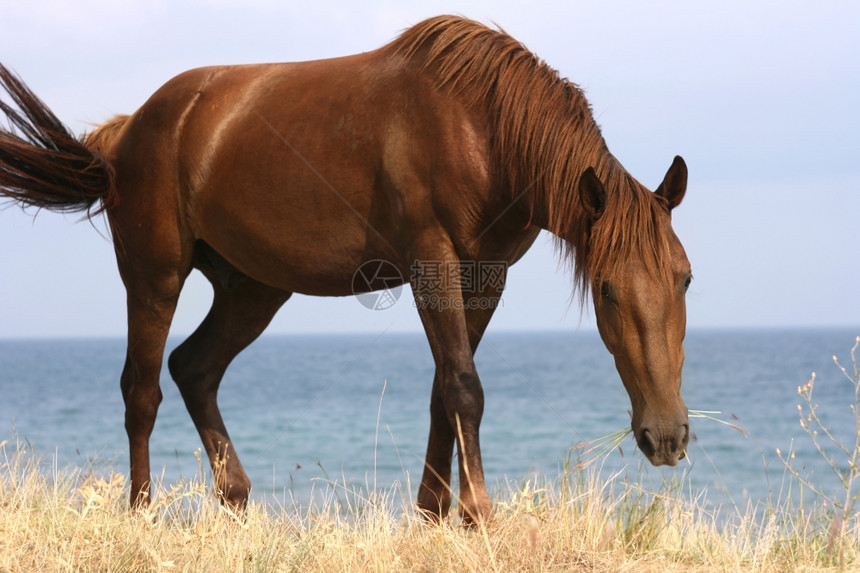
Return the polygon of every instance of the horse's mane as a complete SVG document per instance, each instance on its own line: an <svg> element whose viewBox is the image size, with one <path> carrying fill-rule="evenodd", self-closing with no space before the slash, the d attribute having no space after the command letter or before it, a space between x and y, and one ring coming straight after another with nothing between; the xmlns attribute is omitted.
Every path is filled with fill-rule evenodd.
<svg viewBox="0 0 860 573"><path fill-rule="evenodd" d="M432 74L438 86L485 108L492 130L491 150L497 175L503 177L513 194L512 200L527 192L547 214L549 230L556 236L556 246L563 259L574 266L574 281L583 301L593 280L614 275L620 265L634 257L656 272L665 270L667 242L656 222L655 210L663 208L657 198L629 175L609 151L582 90L538 58L522 44L502 31L460 17L440 16L425 21L407 30L389 46L403 57L419 62L423 70ZM601 216L593 226L579 203L579 179L587 167L593 167L607 190L607 203Z"/></svg>

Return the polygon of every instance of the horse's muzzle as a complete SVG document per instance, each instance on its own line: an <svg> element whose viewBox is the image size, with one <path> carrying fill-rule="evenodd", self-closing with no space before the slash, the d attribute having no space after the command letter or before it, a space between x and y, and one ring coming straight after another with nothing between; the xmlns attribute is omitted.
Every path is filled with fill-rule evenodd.
<svg viewBox="0 0 860 573"><path fill-rule="evenodd" d="M638 447L650 462L655 466L667 465L674 466L685 457L689 438L689 424L685 423L671 428L664 428L656 427L652 428L644 427L634 432Z"/></svg>

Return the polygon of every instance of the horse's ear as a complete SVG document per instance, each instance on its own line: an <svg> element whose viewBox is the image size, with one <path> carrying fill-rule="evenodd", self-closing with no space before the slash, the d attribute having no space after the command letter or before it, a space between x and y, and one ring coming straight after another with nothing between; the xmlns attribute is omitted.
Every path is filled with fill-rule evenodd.
<svg viewBox="0 0 860 573"><path fill-rule="evenodd" d="M603 184L592 167L588 167L583 173L579 182L579 193L581 205L588 216L593 220L598 219L602 214L605 208L606 200L606 192Z"/></svg>
<svg viewBox="0 0 860 573"><path fill-rule="evenodd" d="M688 172L687 167L684 161L680 156L676 156L672 164L666 174L663 181L657 189L655 193L665 199L669 210L673 209L681 203L686 191Z"/></svg>

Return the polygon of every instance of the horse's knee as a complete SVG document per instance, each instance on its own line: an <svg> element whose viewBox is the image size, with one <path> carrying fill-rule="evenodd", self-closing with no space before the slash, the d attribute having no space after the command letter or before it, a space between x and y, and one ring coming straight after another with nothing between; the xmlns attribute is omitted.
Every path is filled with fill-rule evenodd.
<svg viewBox="0 0 860 573"><path fill-rule="evenodd" d="M138 435L150 436L154 426L159 406L163 399L163 395L160 388L157 384L152 387L147 387L138 384L132 386L124 392L125 404L125 428L129 436Z"/></svg>
<svg viewBox="0 0 860 573"><path fill-rule="evenodd" d="M484 392L479 378L476 371L460 371L449 378L449 382L444 389L442 398L444 402L446 410L454 428L456 429L455 414L462 422L467 420L474 423L479 423L484 411Z"/></svg>
<svg viewBox="0 0 860 573"><path fill-rule="evenodd" d="M120 380L120 385L124 402L126 407L126 419L133 421L140 420L143 425L147 424L150 419L154 419L163 397L158 380L157 372L148 375L144 372L127 356L125 364Z"/></svg>

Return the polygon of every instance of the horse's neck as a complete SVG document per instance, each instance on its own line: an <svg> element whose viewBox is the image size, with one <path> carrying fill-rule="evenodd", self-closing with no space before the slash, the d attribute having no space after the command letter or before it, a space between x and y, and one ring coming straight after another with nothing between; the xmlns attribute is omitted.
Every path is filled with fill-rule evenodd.
<svg viewBox="0 0 860 573"><path fill-rule="evenodd" d="M540 227L565 240L574 241L570 234L578 227L588 224L590 214L586 212L581 199L580 183L583 173L589 168L593 168L607 193L622 192L624 186L631 178L619 161L610 153L598 131L587 135L595 141L591 146L583 149L570 149L567 156L543 157L534 157L535 161L541 162L532 166L532 172L537 174L527 195L528 199L531 223ZM556 149L568 149L560 142Z"/></svg>

